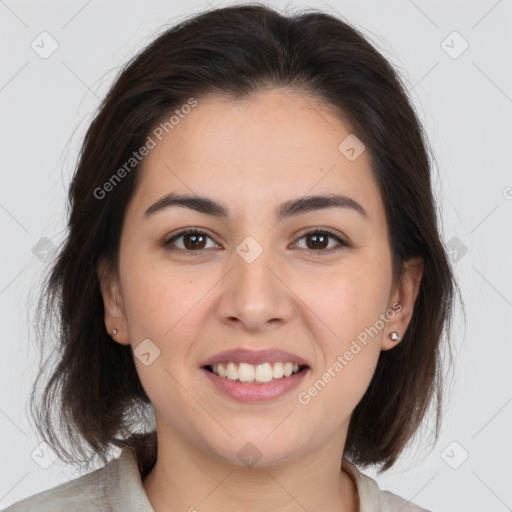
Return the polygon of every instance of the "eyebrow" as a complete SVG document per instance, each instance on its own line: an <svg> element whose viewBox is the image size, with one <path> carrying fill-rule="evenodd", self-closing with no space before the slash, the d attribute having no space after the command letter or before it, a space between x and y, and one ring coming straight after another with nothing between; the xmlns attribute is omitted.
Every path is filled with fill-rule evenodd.
<svg viewBox="0 0 512 512"><path fill-rule="evenodd" d="M285 218L323 209L332 208L340 208L352 210L357 212L367 219L368 215L365 209L356 201L344 195L330 194L332 195L322 195L308 196L294 199L284 202L276 209L275 215L278 222ZM169 193L158 200L145 211L144 217L148 218L158 212L173 207L180 207L192 209L200 213L224 219L229 216L229 209L223 204L206 197L196 196L189 196L173 193Z"/></svg>

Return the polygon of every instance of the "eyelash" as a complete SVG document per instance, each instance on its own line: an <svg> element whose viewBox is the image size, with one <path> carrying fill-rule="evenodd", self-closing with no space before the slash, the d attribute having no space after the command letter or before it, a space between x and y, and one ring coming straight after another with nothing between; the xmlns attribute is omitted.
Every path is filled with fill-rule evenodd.
<svg viewBox="0 0 512 512"><path fill-rule="evenodd" d="M328 228L316 228L301 235L297 242L308 236L317 235L329 235L329 238L333 238L339 243L338 247L327 249L309 249L310 252L317 254L322 253L326 253L330 254L352 246L348 242L341 238L333 231ZM193 235L205 235L209 238L214 241L206 232L195 228L189 228L178 233L169 239L163 242L163 246L170 252L180 252L187 253L202 252L206 249L202 249L195 251L172 247L172 242L184 236L192 234Z"/></svg>

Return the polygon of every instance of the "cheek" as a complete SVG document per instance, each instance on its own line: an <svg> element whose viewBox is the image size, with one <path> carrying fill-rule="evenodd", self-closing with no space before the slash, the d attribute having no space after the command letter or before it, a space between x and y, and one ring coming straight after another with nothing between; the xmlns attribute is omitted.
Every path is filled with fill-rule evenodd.
<svg viewBox="0 0 512 512"><path fill-rule="evenodd" d="M197 314L200 306L197 302L203 294L199 289L194 293L190 292L195 288L188 277L177 277L176 272L172 274L156 266L146 265L131 268L123 285L123 292L126 296L125 306L126 314L136 369L145 392L158 410L165 410L171 403L176 406L180 403L179 382L185 382L188 370L185 364L196 333L194 325L198 323ZM192 412L195 405L189 404Z"/></svg>
<svg viewBox="0 0 512 512"><path fill-rule="evenodd" d="M294 290L311 312L308 316L315 325L314 331L334 350L341 350L362 332L374 325L385 311L389 289L389 283L385 272L371 267L360 262L358 265L345 265L334 272L322 275L318 273L313 277L297 281Z"/></svg>
<svg viewBox="0 0 512 512"><path fill-rule="evenodd" d="M321 418L321 428L328 432L336 429L350 418L354 410L366 392L371 382L378 358L378 352L361 347L360 352L352 355L349 361L344 353L337 354L335 360L331 362L311 379L309 387L299 390L298 400L306 415L311 418Z"/></svg>
<svg viewBox="0 0 512 512"><path fill-rule="evenodd" d="M381 350L382 329L373 330L385 308L386 291L373 279L361 278L354 273L343 278L337 277L339 285L332 287L332 280L327 291L320 299L317 293L311 291L304 301L314 311L320 313L318 318L314 315L310 316L316 324L311 327L317 348L318 364L308 385L299 390L298 400L312 416L323 417L322 424L326 430L335 429L350 416L371 383ZM327 417L323 411L330 411Z"/></svg>
<svg viewBox="0 0 512 512"><path fill-rule="evenodd" d="M333 425L350 414L365 393L371 381L381 350L381 341L385 325L381 319L386 312L386 308L390 282L389 277L384 268L378 268L376 261L366 263L360 258L357 265L348 264L327 276L316 276L315 281L304 284L297 293L308 307L304 309L316 313L307 315L311 322L310 329L314 336L314 341L318 349L317 365L313 381L313 387L303 390L302 403L314 402L321 407L328 407L334 403ZM318 289L324 290L320 295Z"/></svg>
<svg viewBox="0 0 512 512"><path fill-rule="evenodd" d="M160 344L178 330L182 321L193 308L194 303L200 298L201 290L197 289L195 294L193 280L176 270L161 264L149 263L152 257L142 252L138 254L132 253L124 261L125 269L123 280L123 297L130 335L134 337L135 344L146 338L155 339L155 343Z"/></svg>
<svg viewBox="0 0 512 512"><path fill-rule="evenodd" d="M165 264L149 263L150 258L141 252L139 256L134 255L125 262L127 272L123 281L123 296L125 300L125 310L134 358L141 381L148 394L158 395L161 390L167 390L176 386L172 376L181 381L190 369L187 365L190 354L205 319L205 313L209 306L209 296L207 292L214 286L206 279L200 279L196 273L180 271ZM150 354L146 358L138 357L140 353ZM128 262L133 266L128 268ZM145 364L149 358L150 364Z"/></svg>

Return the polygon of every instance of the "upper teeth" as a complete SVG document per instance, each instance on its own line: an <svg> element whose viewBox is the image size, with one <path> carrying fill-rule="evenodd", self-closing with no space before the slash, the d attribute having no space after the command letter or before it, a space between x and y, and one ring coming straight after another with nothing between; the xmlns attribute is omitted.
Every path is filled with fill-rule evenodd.
<svg viewBox="0 0 512 512"><path fill-rule="evenodd" d="M226 364L211 365L213 373L231 380L237 380L249 383L255 381L260 383L264 383L290 375L299 371L299 365L291 362L262 363L258 365L254 365L247 363L240 363L238 367L233 361Z"/></svg>

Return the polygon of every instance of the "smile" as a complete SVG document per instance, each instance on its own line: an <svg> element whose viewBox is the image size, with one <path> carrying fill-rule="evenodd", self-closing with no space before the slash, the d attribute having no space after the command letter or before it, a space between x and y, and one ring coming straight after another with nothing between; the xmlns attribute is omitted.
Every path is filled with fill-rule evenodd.
<svg viewBox="0 0 512 512"><path fill-rule="evenodd" d="M244 378L244 365L247 363L240 363L241 370L234 365L230 367L228 362L225 377L215 374L212 367L202 367L201 370L215 389L223 395L235 400L243 402L258 402L267 401L278 398L295 389L308 373L310 368L306 366L297 366L297 372L293 372L294 368L292 365L292 372L287 376L286 374L266 382L258 382L253 378L248 382L243 382L239 380L240 377ZM273 363L272 373L277 366L278 375L280 371L279 366L284 367L288 363ZM270 369L264 365L272 366L268 363L264 363L257 366L265 366L263 370L268 377ZM251 370L256 377L256 371L252 365L246 364L252 368L248 369L249 377ZM231 379L226 373L231 370ZM288 373L290 370L289 364L286 368ZM226 365L215 365L224 367Z"/></svg>
<svg viewBox="0 0 512 512"><path fill-rule="evenodd" d="M206 369L223 378L246 383L265 383L270 382L287 377L300 371L306 367L290 362L278 362L272 363L266 362L256 365L244 362L239 363L238 365L234 362L229 362L225 364L207 365Z"/></svg>

